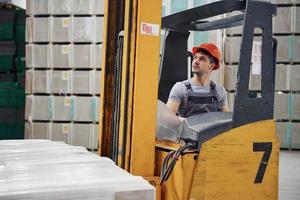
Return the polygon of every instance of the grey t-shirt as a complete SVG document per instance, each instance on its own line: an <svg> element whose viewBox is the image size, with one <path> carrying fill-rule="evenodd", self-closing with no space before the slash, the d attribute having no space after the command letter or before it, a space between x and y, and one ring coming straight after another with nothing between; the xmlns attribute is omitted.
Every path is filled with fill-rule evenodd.
<svg viewBox="0 0 300 200"><path fill-rule="evenodd" d="M170 92L169 99L177 102L181 105L183 105L181 103L184 98L187 94L187 89L184 83L184 81L182 82L177 82L172 88ZM227 95L226 91L223 86L217 83L215 83L219 101L220 101L220 107L227 106ZM194 92L205 93L209 93L210 91L210 84L203 86L194 85L191 80L192 79L188 79L188 80L191 85L192 89Z"/></svg>

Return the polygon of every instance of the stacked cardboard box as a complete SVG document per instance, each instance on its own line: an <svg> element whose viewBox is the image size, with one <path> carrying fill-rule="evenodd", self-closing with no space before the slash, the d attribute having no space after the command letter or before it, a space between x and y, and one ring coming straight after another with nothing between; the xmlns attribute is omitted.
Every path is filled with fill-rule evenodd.
<svg viewBox="0 0 300 200"><path fill-rule="evenodd" d="M26 49L27 54L26 61L26 103L25 116L27 120L25 130L26 138L41 138L55 140L61 140L71 144L84 146L89 149L97 149L98 139L97 129L99 121L98 110L100 91L101 62L103 26L103 0L27 0L27 9L26 38L27 42ZM38 133L44 130L48 134Z"/></svg>

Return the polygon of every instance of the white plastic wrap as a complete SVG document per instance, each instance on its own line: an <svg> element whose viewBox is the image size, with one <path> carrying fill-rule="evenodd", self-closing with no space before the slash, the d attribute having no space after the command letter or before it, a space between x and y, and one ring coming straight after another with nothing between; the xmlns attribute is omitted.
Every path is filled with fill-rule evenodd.
<svg viewBox="0 0 300 200"><path fill-rule="evenodd" d="M49 133L50 131L49 124L45 122L26 122L25 125L25 138L28 139L49 139Z"/></svg>
<svg viewBox="0 0 300 200"><path fill-rule="evenodd" d="M51 27L52 41L55 42L71 42L71 33L72 27L71 18L69 17L53 17L52 20L52 29Z"/></svg>
<svg viewBox="0 0 300 200"><path fill-rule="evenodd" d="M99 15L103 15L104 13L104 0L93 0L95 1L94 6L94 14Z"/></svg>
<svg viewBox="0 0 300 200"><path fill-rule="evenodd" d="M33 45L26 44L26 62L25 60L26 64L27 69L28 68L32 68L33 66Z"/></svg>
<svg viewBox="0 0 300 200"><path fill-rule="evenodd" d="M102 44L97 44L99 45L95 45L94 56L95 54L94 58L95 56L95 66L93 66L97 69L101 69L102 61Z"/></svg>
<svg viewBox="0 0 300 200"><path fill-rule="evenodd" d="M92 87L93 89L93 79L94 71L73 71L72 82L72 93L75 94L92 94L93 92Z"/></svg>
<svg viewBox="0 0 300 200"><path fill-rule="evenodd" d="M98 140L99 136L98 138L99 130L99 126L98 124L94 124L93 127L92 143L91 149L98 149L98 142L99 142Z"/></svg>
<svg viewBox="0 0 300 200"><path fill-rule="evenodd" d="M73 0L48 0L52 5L52 9L51 13L54 15L67 15L72 14L73 6Z"/></svg>
<svg viewBox="0 0 300 200"><path fill-rule="evenodd" d="M103 37L104 21L104 17L95 17L94 21L95 25L94 24L96 32L95 33L95 41L97 42L101 42L103 41Z"/></svg>
<svg viewBox="0 0 300 200"><path fill-rule="evenodd" d="M58 71L54 71L53 69L51 77L51 89L52 93L61 94L67 94L71 92L71 88L72 72L71 70Z"/></svg>
<svg viewBox="0 0 300 200"><path fill-rule="evenodd" d="M27 121L38 120L50 120L51 118L51 112L50 107L49 105L51 101L51 97L45 96L39 96L27 95L26 97L25 114L25 118Z"/></svg>
<svg viewBox="0 0 300 200"><path fill-rule="evenodd" d="M94 71L94 94L98 94L99 96L100 92L101 78L101 71Z"/></svg>
<svg viewBox="0 0 300 200"><path fill-rule="evenodd" d="M72 128L70 123L51 123L51 130L50 139L53 141L62 141L66 143L71 143L71 137L70 135L72 131Z"/></svg>
<svg viewBox="0 0 300 200"><path fill-rule="evenodd" d="M51 14L51 1L47 0L27 0L27 2L28 8L30 13L28 14L37 15L46 15Z"/></svg>
<svg viewBox="0 0 300 200"><path fill-rule="evenodd" d="M72 104L72 97L68 96L53 96L53 120L56 121L70 121L73 119ZM68 134L67 132L66 134Z"/></svg>
<svg viewBox="0 0 300 200"><path fill-rule="evenodd" d="M235 90L235 88L237 80L237 74L238 66L236 65L226 65L225 68L224 85L225 89L231 91Z"/></svg>
<svg viewBox="0 0 300 200"><path fill-rule="evenodd" d="M33 68L49 68L51 67L51 63L50 59L51 55L51 45L33 44L35 45L32 45L33 50L32 61Z"/></svg>
<svg viewBox="0 0 300 200"><path fill-rule="evenodd" d="M33 42L47 42L51 41L50 35L51 25L51 17L38 17L40 18L35 17L34 19L33 17Z"/></svg>
<svg viewBox="0 0 300 200"><path fill-rule="evenodd" d="M290 90L290 72L291 66L289 65L285 65L280 64L276 65L276 71L275 86L275 90L280 91L286 91Z"/></svg>
<svg viewBox="0 0 300 200"><path fill-rule="evenodd" d="M74 68L87 68L92 69L93 67L93 63L94 55L93 48L94 46L89 44L85 45L80 45L77 44L73 45L73 50L74 54L73 58Z"/></svg>
<svg viewBox="0 0 300 200"><path fill-rule="evenodd" d="M101 0L73 0L73 14L78 15L78 14L87 15L91 15L93 14L93 10L95 6L95 2L99 1Z"/></svg>
<svg viewBox="0 0 300 200"><path fill-rule="evenodd" d="M50 70L27 70L26 73L26 80L25 85L26 83L25 91L26 89L26 94L40 93L49 94L50 92Z"/></svg>
<svg viewBox="0 0 300 200"><path fill-rule="evenodd" d="M290 89L293 91L298 91L296 92L300 91L300 65L294 65L290 66Z"/></svg>
<svg viewBox="0 0 300 200"><path fill-rule="evenodd" d="M53 45L52 48L52 68L72 68L72 49L73 45Z"/></svg>
<svg viewBox="0 0 300 200"><path fill-rule="evenodd" d="M27 199L37 200L72 199L85 199L89 200L102 199L121 200L126 199L139 200L141 199L146 200L155 199L155 190L150 184L141 177L133 176L115 165L112 161L106 158L99 157L79 147L74 147L61 143L42 140L32 141L34 140L26 140L22 141L0 141L0 158L0 199L8 199L12 200Z"/></svg>
<svg viewBox="0 0 300 200"><path fill-rule="evenodd" d="M73 17L72 24L73 22L73 31L72 29L73 42L94 42L95 38L95 32L94 21L95 21L93 17Z"/></svg>
<svg viewBox="0 0 300 200"><path fill-rule="evenodd" d="M33 19L31 17L27 17L26 20L26 25L25 40L27 42L32 42L33 34Z"/></svg>
<svg viewBox="0 0 300 200"><path fill-rule="evenodd" d="M74 99L74 121L88 122L92 122L95 115L93 114L97 112L97 109L95 108L96 104L95 100L97 100L93 97L89 97L75 96Z"/></svg>
<svg viewBox="0 0 300 200"><path fill-rule="evenodd" d="M93 124L72 124L72 131L71 144L77 146L83 146L89 149L92 149L92 140L93 128Z"/></svg>

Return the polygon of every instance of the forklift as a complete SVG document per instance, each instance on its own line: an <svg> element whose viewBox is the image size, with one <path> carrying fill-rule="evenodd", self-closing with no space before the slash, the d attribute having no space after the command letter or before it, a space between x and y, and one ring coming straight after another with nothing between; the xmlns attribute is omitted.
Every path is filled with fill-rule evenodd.
<svg viewBox="0 0 300 200"><path fill-rule="evenodd" d="M201 200L264 199L278 199L278 182L279 142L275 132L275 123L273 117L276 53L277 42L272 36L272 17L276 15L276 6L268 2L256 0L230 0L218 1L166 16L161 18L161 1L139 0L105 0L105 27L102 58L101 96L99 129L99 154L111 158L118 165L134 175L142 176L156 188L156 199L178 200L197 199ZM209 31L234 27L243 25L243 27L233 112L217 112L205 113L187 117L183 122L179 122L169 114L165 104L172 86L178 81L186 80L188 76L189 54L187 47L188 39L191 31ZM257 97L249 89L249 79L251 67L252 44L255 36L261 37L261 96ZM212 17L230 13L234 11L240 14L216 19ZM165 30L166 33L161 45L161 29ZM258 36L254 30L262 30Z"/></svg>

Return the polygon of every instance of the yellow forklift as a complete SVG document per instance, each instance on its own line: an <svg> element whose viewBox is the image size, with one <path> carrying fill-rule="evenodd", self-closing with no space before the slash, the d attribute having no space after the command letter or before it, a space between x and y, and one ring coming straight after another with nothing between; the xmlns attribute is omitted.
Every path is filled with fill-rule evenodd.
<svg viewBox="0 0 300 200"><path fill-rule="evenodd" d="M275 70L277 41L272 37L272 17L276 15L276 6L270 3L256 0L227 0L211 3L167 16L161 17L162 2L158 0L105 0L105 25L102 68L99 140L99 155L111 157L118 165L134 175L142 176L156 187L156 199L176 199L180 200L193 199L205 200L260 199L278 199L278 178L279 144L275 131L275 124L273 117ZM188 75L189 55L186 43L191 31L208 31L233 27L243 25L243 31L233 112L218 112L206 113L188 117L183 122L179 122L168 111L165 105L170 90L175 82L187 79ZM249 88L249 78L251 66L252 45L254 36L261 37L262 58L261 63L261 96L257 97ZM216 19L212 17L238 11L237 15ZM166 33L160 45L162 28ZM261 30L260 34L255 33L257 29Z"/></svg>

